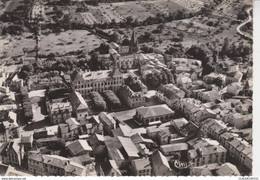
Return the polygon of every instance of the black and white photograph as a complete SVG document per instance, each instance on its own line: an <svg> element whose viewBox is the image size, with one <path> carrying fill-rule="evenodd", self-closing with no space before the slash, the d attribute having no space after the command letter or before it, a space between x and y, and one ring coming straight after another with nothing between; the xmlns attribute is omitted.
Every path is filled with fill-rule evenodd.
<svg viewBox="0 0 260 180"><path fill-rule="evenodd" d="M180 176L188 177L209 176L226 176L253 177L253 155L253 132L253 106L253 0L0 0L0 177L15 176L21 177L34 176L135 176L163 176L167 177Z"/></svg>

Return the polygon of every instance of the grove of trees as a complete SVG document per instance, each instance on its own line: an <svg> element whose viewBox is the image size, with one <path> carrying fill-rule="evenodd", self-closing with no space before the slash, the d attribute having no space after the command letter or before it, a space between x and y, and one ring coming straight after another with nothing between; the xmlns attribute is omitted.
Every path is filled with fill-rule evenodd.
<svg viewBox="0 0 260 180"><path fill-rule="evenodd" d="M103 91L103 96L105 99L107 103L113 107L117 107L121 106L121 103L119 99L115 94L113 91L109 90L104 92Z"/></svg>
<svg viewBox="0 0 260 180"><path fill-rule="evenodd" d="M90 95L90 97L94 105L94 108L99 111L104 111L106 108L106 103L101 95L97 92L91 92Z"/></svg>
<svg viewBox="0 0 260 180"><path fill-rule="evenodd" d="M164 69L160 72L162 73L151 73L146 76L146 82L148 86L152 89L157 89L160 85L165 84L174 83L174 78L173 74L168 70Z"/></svg>

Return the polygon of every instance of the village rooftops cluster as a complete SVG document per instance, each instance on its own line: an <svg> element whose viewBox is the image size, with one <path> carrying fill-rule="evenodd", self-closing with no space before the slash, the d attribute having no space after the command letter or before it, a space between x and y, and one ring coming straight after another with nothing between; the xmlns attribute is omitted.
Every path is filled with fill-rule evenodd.
<svg viewBox="0 0 260 180"><path fill-rule="evenodd" d="M218 52L196 59L194 54L201 54L197 49L184 56L178 52L171 55L156 48L158 43L154 43L154 47L148 47L149 43L141 42L144 35L136 36L142 28L131 30L129 38L123 38L128 32L116 33L123 28L110 28L111 34L119 37L116 43L112 37L90 51L77 49L73 54L61 56L57 53L47 55L42 58L38 58L38 43L36 49L37 53L27 51L20 60L24 66L17 65L16 70L7 70L8 65L4 64L0 67L0 168L4 175L81 176L191 176L210 175L215 176L252 175L252 117L252 69L246 68L244 64L226 57L218 60ZM124 23L131 21L130 25L136 21L125 17L116 11L115 4L122 7L122 3L113 3L109 5L91 6L82 1L82 7L77 6L77 12L70 17L68 12L61 17L69 17L73 22L82 21L81 25L85 24L97 27L87 31L94 36L100 36L101 40L106 33L97 25L108 23ZM38 17L44 17L39 23L44 24L50 20L51 24L57 26L53 19L46 19L49 14L62 12L59 5L53 7L51 11L44 7L41 2L33 2L30 23ZM19 4L26 5L21 1L12 0L5 11L11 16ZM189 6L197 6L205 4L178 0L174 3ZM134 3L136 7L146 4L150 5L149 1ZM173 45L166 44L165 49L170 50ZM163 26L166 30L171 26L161 24L157 27ZM74 28L75 24L68 24L70 30ZM148 7L143 7L132 11L136 12ZM23 69L27 67L33 67L28 72ZM55 65L59 70L49 70ZM166 12L173 7L164 7ZM162 1L166 4L173 3L169 1ZM215 28L210 27L208 34ZM67 24L62 20L59 24ZM158 15L157 19L165 17ZM138 41L142 43L141 47Z"/></svg>

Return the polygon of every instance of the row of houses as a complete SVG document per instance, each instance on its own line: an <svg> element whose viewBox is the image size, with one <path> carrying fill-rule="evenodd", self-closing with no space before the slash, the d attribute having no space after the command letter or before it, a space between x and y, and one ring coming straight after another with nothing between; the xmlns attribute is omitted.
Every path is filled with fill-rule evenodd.
<svg viewBox="0 0 260 180"><path fill-rule="evenodd" d="M202 128L206 135L215 139L227 149L230 156L242 165L248 169L252 169L252 145L237 134L232 132L232 128L228 127L227 126L223 121L219 121L214 119L207 119L207 120L203 122L203 124Z"/></svg>
<svg viewBox="0 0 260 180"><path fill-rule="evenodd" d="M92 176L96 175L94 170L93 168L91 172L90 169L78 163L71 160L71 159L60 156L54 155L42 154L38 152L35 152L31 151L28 157L28 171L36 175L43 175L48 176L52 175L63 176L83 176L92 175Z"/></svg>

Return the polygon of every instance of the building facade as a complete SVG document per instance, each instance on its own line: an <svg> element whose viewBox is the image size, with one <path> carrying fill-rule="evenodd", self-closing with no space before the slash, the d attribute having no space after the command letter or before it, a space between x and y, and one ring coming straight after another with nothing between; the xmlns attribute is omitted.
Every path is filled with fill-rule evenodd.
<svg viewBox="0 0 260 180"><path fill-rule="evenodd" d="M47 102L48 113L52 124L59 124L64 122L64 121L72 116L72 107L70 103L71 102L58 102L50 103L52 102Z"/></svg>

